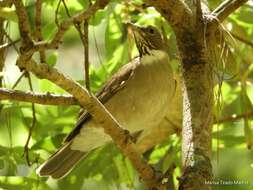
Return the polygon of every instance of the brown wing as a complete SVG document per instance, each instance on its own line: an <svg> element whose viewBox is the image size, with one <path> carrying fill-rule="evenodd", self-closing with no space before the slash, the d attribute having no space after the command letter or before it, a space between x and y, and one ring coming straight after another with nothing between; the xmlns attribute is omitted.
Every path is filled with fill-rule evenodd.
<svg viewBox="0 0 253 190"><path fill-rule="evenodd" d="M36 172L41 176L50 176L57 179L63 177L71 171L74 167L86 154L87 153L75 150L71 150L70 145L71 147L71 143L67 143L64 145L56 152L44 163L38 168Z"/></svg>
<svg viewBox="0 0 253 190"><path fill-rule="evenodd" d="M125 65L111 77L111 78L101 89L96 95L100 102L104 104L114 95L121 89L124 88L124 87L126 83L129 79L134 74L135 70L140 64L139 58L136 58L129 63ZM80 131L83 126L83 124L91 119L91 116L86 110L80 117L76 125L76 126L66 138L64 142L68 142L72 140Z"/></svg>

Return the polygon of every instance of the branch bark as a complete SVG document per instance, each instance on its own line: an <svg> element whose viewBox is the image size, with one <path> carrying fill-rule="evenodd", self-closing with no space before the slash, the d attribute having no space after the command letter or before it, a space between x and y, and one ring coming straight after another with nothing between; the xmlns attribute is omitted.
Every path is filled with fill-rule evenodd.
<svg viewBox="0 0 253 190"><path fill-rule="evenodd" d="M192 13L187 4L182 0L177 0L171 1L163 0L155 1L149 0L145 0L146 3L150 5L155 7L160 13L172 26L177 26L179 23L180 25L182 24L182 20L188 19ZM187 27L186 25L183 26Z"/></svg>
<svg viewBox="0 0 253 190"><path fill-rule="evenodd" d="M42 0L37 0L36 2L36 6L35 23L35 39L38 41L42 41L43 39L43 38L41 30L41 20L42 4ZM45 63L46 61L46 55L45 50L41 50L39 51L40 57L40 62Z"/></svg>
<svg viewBox="0 0 253 190"><path fill-rule="evenodd" d="M72 96L66 95L56 95L48 93L44 94L40 93L24 92L17 90L11 90L0 88L0 100L10 100L27 102L32 103L47 105L79 105L78 101Z"/></svg>
<svg viewBox="0 0 253 190"><path fill-rule="evenodd" d="M32 44L31 33L30 25L27 13L24 5L22 1L20 0L18 0L13 2L15 6L16 10L16 13L18 17L19 23L18 21L19 26L20 34L23 40L27 42L26 43Z"/></svg>
<svg viewBox="0 0 253 190"><path fill-rule="evenodd" d="M210 31L216 30L216 29L219 25L221 23L232 13L237 9L242 6L242 5L248 1L249 0L227 0L223 2L211 13L212 17L211 21L210 22L208 27Z"/></svg>

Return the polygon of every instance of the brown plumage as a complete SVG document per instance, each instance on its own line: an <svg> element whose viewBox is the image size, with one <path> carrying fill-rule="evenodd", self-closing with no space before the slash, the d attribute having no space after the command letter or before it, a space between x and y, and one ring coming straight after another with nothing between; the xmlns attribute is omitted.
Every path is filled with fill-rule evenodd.
<svg viewBox="0 0 253 190"><path fill-rule="evenodd" d="M123 128L127 129L133 134L138 134L142 131L155 127L161 122L167 112L169 103L174 93L175 87L171 81L174 81L171 68L169 64L169 59L167 54L164 49L162 38L157 29L151 26L147 27L135 27L134 32L136 41L140 56L124 66L115 74L110 79L97 94L97 97L114 116ZM43 164L38 168L37 173L41 176L51 176L54 178L59 178L64 176L83 158L91 151L112 140L109 136L105 134L102 127L94 121L89 113L84 112L77 123L76 127L66 138L62 147Z"/></svg>
<svg viewBox="0 0 253 190"><path fill-rule="evenodd" d="M60 178L64 176L71 171L72 168L86 155L85 152L83 152L76 150L71 150L70 147L71 143L68 143L63 146L55 153L42 165L38 168L38 174L41 176L51 176L54 178Z"/></svg>
<svg viewBox="0 0 253 190"><path fill-rule="evenodd" d="M68 174L81 159L86 156L87 153L76 150L73 150L70 148L73 140L80 132L83 127L92 117L89 113L85 111L80 117L75 127L65 139L62 147L56 152L44 163L37 169L37 174L41 176L50 176L54 178L59 178L63 177ZM136 68L139 64L139 59L134 59L114 75L112 77L101 89L97 94L97 98L104 104L115 94L123 87L122 82L127 80L133 75Z"/></svg>

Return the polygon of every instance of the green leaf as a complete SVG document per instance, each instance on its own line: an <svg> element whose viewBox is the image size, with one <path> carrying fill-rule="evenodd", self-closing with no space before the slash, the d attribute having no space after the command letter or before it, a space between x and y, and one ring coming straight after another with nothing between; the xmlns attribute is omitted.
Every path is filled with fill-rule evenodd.
<svg viewBox="0 0 253 190"><path fill-rule="evenodd" d="M58 56L58 52L54 52L48 56L46 62L49 66L54 67L57 61Z"/></svg>

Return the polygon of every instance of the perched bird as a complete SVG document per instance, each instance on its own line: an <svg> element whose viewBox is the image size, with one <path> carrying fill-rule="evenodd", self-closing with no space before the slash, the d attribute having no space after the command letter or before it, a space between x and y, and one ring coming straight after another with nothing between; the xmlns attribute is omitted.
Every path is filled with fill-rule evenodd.
<svg viewBox="0 0 253 190"><path fill-rule="evenodd" d="M158 30L154 26L141 27L133 24L129 24L133 32L137 48L139 52L139 56L118 70L97 94L98 99L100 100L121 125L125 129L129 130L131 134L138 133L158 126L164 118L169 109L170 102L173 97L175 89L175 84L171 67L169 63L169 58L166 52L164 42ZM110 136L106 134L101 126L95 121L89 113L85 112L80 118L74 130L66 138L61 148L55 153L37 169L37 173L41 176L50 176L54 178L60 178L64 176L82 159L91 151L111 141Z"/></svg>

